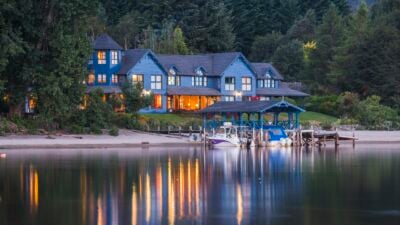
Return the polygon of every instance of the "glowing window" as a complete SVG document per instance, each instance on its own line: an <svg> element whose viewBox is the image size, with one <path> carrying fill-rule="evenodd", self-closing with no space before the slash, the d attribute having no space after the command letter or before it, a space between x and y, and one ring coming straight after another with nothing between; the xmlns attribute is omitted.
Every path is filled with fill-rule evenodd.
<svg viewBox="0 0 400 225"><path fill-rule="evenodd" d="M114 64L118 64L118 51L111 51L111 64L116 65Z"/></svg>
<svg viewBox="0 0 400 225"><path fill-rule="evenodd" d="M159 94L155 94L157 95L154 95L153 103L153 107L156 109L158 109L162 108L162 96Z"/></svg>
<svg viewBox="0 0 400 225"><path fill-rule="evenodd" d="M106 83L107 82L106 75L107 74L98 74L97 79L98 79L98 83Z"/></svg>
<svg viewBox="0 0 400 225"><path fill-rule="evenodd" d="M118 83L118 76L116 74L112 74L112 83L115 83L113 84Z"/></svg>
<svg viewBox="0 0 400 225"><path fill-rule="evenodd" d="M132 77L132 85L136 86L136 85L140 84L142 88L144 84L143 83L143 75L141 74L133 74Z"/></svg>
<svg viewBox="0 0 400 225"><path fill-rule="evenodd" d="M90 84L94 84L95 80L95 75L93 74L89 74L88 78L88 82L89 86Z"/></svg>
<svg viewBox="0 0 400 225"><path fill-rule="evenodd" d="M104 51L98 51L97 55L98 59L98 64L106 64L106 52Z"/></svg>

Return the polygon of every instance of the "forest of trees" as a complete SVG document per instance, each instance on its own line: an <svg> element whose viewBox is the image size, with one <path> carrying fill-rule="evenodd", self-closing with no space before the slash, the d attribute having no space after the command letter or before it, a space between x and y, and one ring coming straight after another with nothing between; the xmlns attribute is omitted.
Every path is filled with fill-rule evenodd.
<svg viewBox="0 0 400 225"><path fill-rule="evenodd" d="M345 92L355 93L361 100L372 95L380 96L382 103L400 111L400 2L396 0L386 0L368 1L369 6L363 1L333 0L28 0L24 1L12 0L0 0L0 93L6 95L11 111L20 109L24 95L31 93L38 97L40 113L61 123L71 116L80 101L84 88L81 82L87 74L85 65L91 51L91 42L95 36L106 31L125 48L149 47L158 53L169 53L190 54L210 52L241 51L252 61L263 62L272 62L278 68L288 81L300 81L308 92L317 96L337 96Z"/></svg>

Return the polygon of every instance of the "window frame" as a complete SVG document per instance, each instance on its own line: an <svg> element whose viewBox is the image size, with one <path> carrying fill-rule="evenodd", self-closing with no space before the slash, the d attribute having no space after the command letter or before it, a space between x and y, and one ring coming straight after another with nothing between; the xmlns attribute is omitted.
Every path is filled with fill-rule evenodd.
<svg viewBox="0 0 400 225"><path fill-rule="evenodd" d="M157 74L155 75L151 75L150 84L150 88L153 90L161 90L162 88L162 75Z"/></svg>
<svg viewBox="0 0 400 225"><path fill-rule="evenodd" d="M225 77L224 84L224 90L227 91L234 91L235 89L235 77ZM230 79L232 80L232 83L227 83L227 80Z"/></svg>
<svg viewBox="0 0 400 225"><path fill-rule="evenodd" d="M108 83L107 82L107 75L105 74L98 74L97 77L97 83L102 84Z"/></svg>
<svg viewBox="0 0 400 225"><path fill-rule="evenodd" d="M106 51L98 51L97 54L97 62L99 65L103 65L106 64Z"/></svg>
<svg viewBox="0 0 400 225"><path fill-rule="evenodd" d="M111 64L114 65L118 64L119 60L119 56L118 51L113 50L112 52L111 50Z"/></svg>
<svg viewBox="0 0 400 225"><path fill-rule="evenodd" d="M118 75L116 74L112 74L111 79L111 83L113 84L117 84L119 80L118 77Z"/></svg>
<svg viewBox="0 0 400 225"><path fill-rule="evenodd" d="M242 91L252 91L252 81L251 77L242 77ZM249 82L246 82L247 81Z"/></svg>
<svg viewBox="0 0 400 225"><path fill-rule="evenodd" d="M144 86L144 75L142 74L132 74L131 84L134 86L136 86L139 82L143 88ZM136 76L136 80L135 78ZM141 79L138 79L139 78Z"/></svg>

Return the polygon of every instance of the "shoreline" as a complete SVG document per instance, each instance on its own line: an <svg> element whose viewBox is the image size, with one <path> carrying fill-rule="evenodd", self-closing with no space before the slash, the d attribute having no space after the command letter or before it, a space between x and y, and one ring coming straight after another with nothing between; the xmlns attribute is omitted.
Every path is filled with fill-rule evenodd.
<svg viewBox="0 0 400 225"><path fill-rule="evenodd" d="M158 147L174 147L197 146L202 145L202 142L190 142L188 137L148 133L140 131L132 131L122 129L119 136L101 135L17 135L12 135L0 137L0 149L40 149L63 148L72 148L76 149L81 148L89 148L93 149L98 148L117 148ZM400 143L400 131L355 131L354 134L357 139L354 143L358 144L389 144ZM348 131L339 131L339 134L343 136L352 136L354 132ZM342 145L351 144L351 141L344 141L339 144Z"/></svg>

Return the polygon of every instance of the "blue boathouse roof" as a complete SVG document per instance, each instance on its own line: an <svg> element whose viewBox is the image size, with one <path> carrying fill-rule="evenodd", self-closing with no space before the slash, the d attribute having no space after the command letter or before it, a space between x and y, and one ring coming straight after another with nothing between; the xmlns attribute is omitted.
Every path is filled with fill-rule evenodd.
<svg viewBox="0 0 400 225"><path fill-rule="evenodd" d="M97 36L94 42L94 46L93 46L95 50L123 50L123 48L107 34L106 33L100 34L102 35Z"/></svg>
<svg viewBox="0 0 400 225"><path fill-rule="evenodd" d="M305 110L286 101L282 100L283 101L247 101L225 102L217 102L210 106L200 111L202 113L255 113L278 112L305 112Z"/></svg>

